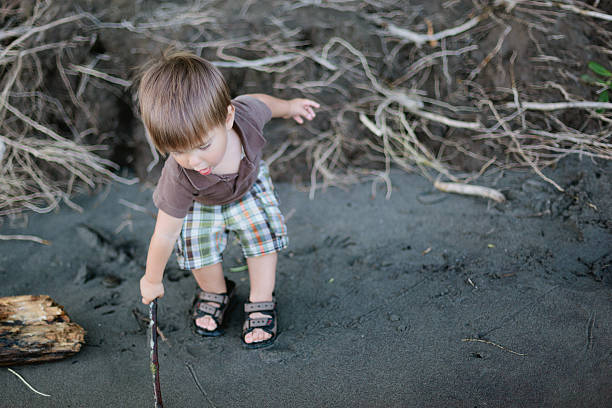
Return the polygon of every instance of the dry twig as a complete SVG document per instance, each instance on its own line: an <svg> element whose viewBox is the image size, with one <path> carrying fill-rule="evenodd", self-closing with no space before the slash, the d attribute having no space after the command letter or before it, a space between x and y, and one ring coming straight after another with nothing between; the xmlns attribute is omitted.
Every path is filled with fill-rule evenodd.
<svg viewBox="0 0 612 408"><path fill-rule="evenodd" d="M46 397L50 397L50 395L40 392L35 389L19 374L10 368L7 368L7 370L13 374L21 381L32 391L37 394Z"/></svg>
<svg viewBox="0 0 612 408"><path fill-rule="evenodd" d="M461 184L459 183L451 183L447 182L435 181L433 186L440 191L460 194L478 196L491 199L497 202L504 202L505 198L503 194L496 190L491 188L481 186Z"/></svg>
<svg viewBox="0 0 612 408"><path fill-rule="evenodd" d="M27 235L0 235L0 240L21 240L30 241L38 243L45 245L51 245L51 242L47 240L39 238L39 237Z"/></svg>
<svg viewBox="0 0 612 408"><path fill-rule="evenodd" d="M492 345L510 353L520 356L526 356L526 354L516 352L500 345L490 341L481 339L467 338L462 339L463 342L479 342L487 344Z"/></svg>

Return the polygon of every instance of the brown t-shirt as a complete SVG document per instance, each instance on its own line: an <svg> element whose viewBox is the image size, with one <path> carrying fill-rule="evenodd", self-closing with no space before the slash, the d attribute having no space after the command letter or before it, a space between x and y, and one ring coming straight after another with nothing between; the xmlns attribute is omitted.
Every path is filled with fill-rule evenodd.
<svg viewBox="0 0 612 408"><path fill-rule="evenodd" d="M184 218L191 206L194 200L207 205L218 205L227 204L239 199L249 190L257 178L259 165L265 140L262 133L263 126L271 119L271 111L265 103L253 97L245 96L240 96L231 101L235 108L235 118L233 128L239 136L244 152L244 156L241 160L238 173L223 175L210 174L205 176L193 170L183 168L170 156L166 161L157 186L153 194L153 201L157 208L176 218Z"/></svg>

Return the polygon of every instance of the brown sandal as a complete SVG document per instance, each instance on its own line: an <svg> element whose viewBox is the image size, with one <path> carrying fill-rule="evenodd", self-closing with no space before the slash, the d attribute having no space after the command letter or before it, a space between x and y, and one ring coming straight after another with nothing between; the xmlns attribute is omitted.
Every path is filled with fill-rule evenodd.
<svg viewBox="0 0 612 408"><path fill-rule="evenodd" d="M267 347L272 345L276 339L277 335L277 315L275 298L270 302L246 302L244 305L244 311L246 315L242 332L242 340L244 347L251 349L255 349ZM272 335L269 339L252 343L248 343L244 340L246 335L257 328L262 329L263 331ZM266 317L256 318L251 318L249 314L257 312L262 313Z"/></svg>
<svg viewBox="0 0 612 408"><path fill-rule="evenodd" d="M216 337L221 335L225 332L222 327L224 315L230 306L236 284L232 280L225 279L226 283L227 292L223 294L217 294L204 291L198 288L192 309L192 318L196 333L209 337ZM204 316L211 316L217 325L216 330L208 330L201 327L196 324L196 320ZM214 302L219 304L219 306L214 306L206 302Z"/></svg>

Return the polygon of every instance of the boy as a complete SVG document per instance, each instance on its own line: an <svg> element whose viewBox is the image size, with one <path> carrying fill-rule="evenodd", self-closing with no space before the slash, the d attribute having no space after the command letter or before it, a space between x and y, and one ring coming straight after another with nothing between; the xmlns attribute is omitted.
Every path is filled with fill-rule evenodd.
<svg viewBox="0 0 612 408"><path fill-rule="evenodd" d="M165 266L178 239L177 256L180 268L192 270L199 287L192 311L196 332L204 336L221 336L224 314L231 302L235 283L224 278L221 262L229 230L237 234L247 261L250 283L249 301L244 304L245 317L241 339L247 348L258 348L271 345L277 337L276 303L273 296L278 252L288 245L286 229L266 166L261 159L264 140L261 128L272 117L292 118L300 124L315 117L314 109L320 107L316 102L305 99L282 100L263 94L243 95L231 101L228 88L220 72L208 62L192 54L180 52L165 56L145 71L139 86L139 103L143 122L156 148L164 154L169 154L153 197L159 213L150 243L145 273L139 282L143 303L147 304L164 294L162 279Z"/></svg>

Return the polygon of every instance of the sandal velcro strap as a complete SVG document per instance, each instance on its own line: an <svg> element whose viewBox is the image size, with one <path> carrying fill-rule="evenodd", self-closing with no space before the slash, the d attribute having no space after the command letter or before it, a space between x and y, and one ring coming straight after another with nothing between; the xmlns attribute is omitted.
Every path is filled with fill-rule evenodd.
<svg viewBox="0 0 612 408"><path fill-rule="evenodd" d="M264 311L271 311L275 309L276 304L273 300L272 302L263 302L245 303L244 306L244 311L247 313L257 312Z"/></svg>
<svg viewBox="0 0 612 408"><path fill-rule="evenodd" d="M197 296L199 300L207 302L214 302L218 303L223 304L227 301L228 298L227 294L216 294L200 290Z"/></svg>
<svg viewBox="0 0 612 408"><path fill-rule="evenodd" d="M250 318L246 320L243 329L247 330L251 328L264 327L269 326L273 323L273 319L272 316L268 318Z"/></svg>
<svg viewBox="0 0 612 408"><path fill-rule="evenodd" d="M216 318L217 318L221 315L222 311L220 308L206 303L199 303L197 306L196 313L198 312L202 312L202 314L198 313L199 317L203 316L207 314L211 315Z"/></svg>

